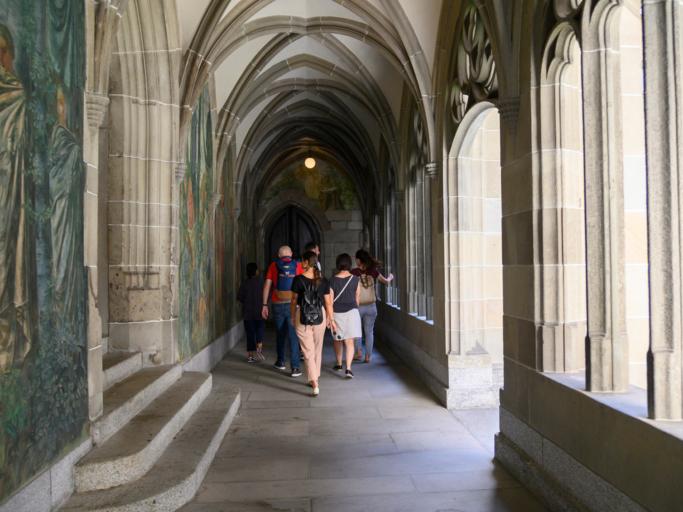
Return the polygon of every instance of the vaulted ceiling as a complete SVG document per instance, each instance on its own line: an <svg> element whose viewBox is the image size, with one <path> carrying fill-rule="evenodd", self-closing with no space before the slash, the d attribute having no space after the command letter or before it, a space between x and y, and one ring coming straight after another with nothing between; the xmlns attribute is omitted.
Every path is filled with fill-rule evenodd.
<svg viewBox="0 0 683 512"><path fill-rule="evenodd" d="M219 139L219 161L228 158L235 162L237 181L250 182L252 192L291 161L310 153L332 162L349 172L360 188L361 201L371 200L385 178L378 171L380 154L385 153L389 162L385 167L397 166L400 152L398 130L405 94L413 100L428 131L430 120L421 108L430 98L431 76L442 0L177 0L185 61L181 79L185 105L193 105L210 76L214 77Z"/></svg>

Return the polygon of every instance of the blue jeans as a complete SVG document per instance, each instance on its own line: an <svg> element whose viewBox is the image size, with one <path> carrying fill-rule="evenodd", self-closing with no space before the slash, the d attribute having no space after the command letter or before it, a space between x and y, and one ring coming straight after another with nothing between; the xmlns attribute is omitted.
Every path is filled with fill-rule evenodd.
<svg viewBox="0 0 683 512"><path fill-rule="evenodd" d="M372 304L359 306L359 311L363 325L363 331L364 337L356 340L357 351L360 351L362 342L365 344L365 356L370 357L372 356L374 345L374 326L378 313L376 304Z"/></svg>
<svg viewBox="0 0 683 512"><path fill-rule="evenodd" d="M289 343L291 354L291 368L300 368L300 351L298 338L294 327L291 322L291 316L290 303L284 304L272 304L273 317L276 327L277 337L276 335L277 347L277 362L284 365L286 361L286 352L287 346Z"/></svg>

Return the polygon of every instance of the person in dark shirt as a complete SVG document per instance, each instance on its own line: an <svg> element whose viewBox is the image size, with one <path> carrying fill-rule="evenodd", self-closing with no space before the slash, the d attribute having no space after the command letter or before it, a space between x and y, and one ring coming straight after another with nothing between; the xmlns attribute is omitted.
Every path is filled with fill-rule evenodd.
<svg viewBox="0 0 683 512"><path fill-rule="evenodd" d="M263 280L260 278L257 264L252 262L247 265L247 278L240 286L237 299L242 305L244 324L247 340L247 362L252 363L265 360L262 348L263 344L265 323L262 317L262 310L261 303L263 284Z"/></svg>
<svg viewBox="0 0 683 512"><path fill-rule="evenodd" d="M318 260L315 252L309 251L303 255L302 262L304 273L295 277L292 286L293 297L290 304L292 323L294 324L301 348L305 356L307 379L314 397L319 395L319 381L321 373L323 344L325 330L328 325L334 326L334 317L329 283L321 274L317 267Z"/></svg>
<svg viewBox="0 0 683 512"><path fill-rule="evenodd" d="M359 278L351 274L352 261L350 255L345 253L338 256L336 262L338 272L330 281L333 301L334 325L332 326L336 359L335 371L342 371L342 352L346 349L346 378L353 378L352 363L354 356L355 339L362 337L362 325L358 308L360 291L359 286Z"/></svg>

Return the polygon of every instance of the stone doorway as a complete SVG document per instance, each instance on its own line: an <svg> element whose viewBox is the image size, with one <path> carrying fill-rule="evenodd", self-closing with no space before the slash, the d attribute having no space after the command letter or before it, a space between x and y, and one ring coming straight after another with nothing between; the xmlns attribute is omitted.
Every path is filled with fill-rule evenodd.
<svg viewBox="0 0 683 512"><path fill-rule="evenodd" d="M291 205L286 207L278 214L273 217L266 230L265 261L266 265L276 257L279 247L283 245L288 245L292 248L295 258L299 258L303 253L306 244L313 241L320 243L321 238L320 231L316 223L310 215L301 208L295 205Z"/></svg>

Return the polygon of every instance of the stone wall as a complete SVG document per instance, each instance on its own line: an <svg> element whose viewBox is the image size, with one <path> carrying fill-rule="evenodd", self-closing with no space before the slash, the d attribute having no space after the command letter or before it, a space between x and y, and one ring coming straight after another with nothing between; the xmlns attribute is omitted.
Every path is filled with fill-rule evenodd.
<svg viewBox="0 0 683 512"><path fill-rule="evenodd" d="M336 258L339 254L346 253L351 256L355 267L355 252L363 246L363 230L362 213L357 210L346 211L344 210L330 210L325 212L325 221L322 236L323 243L321 249L322 262L325 275L332 276L335 269Z"/></svg>

